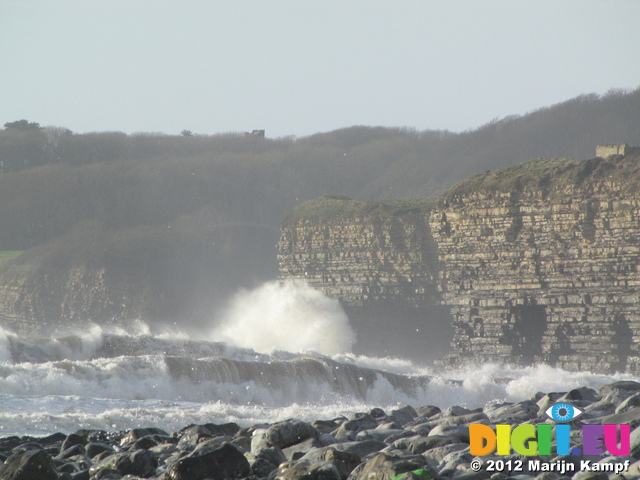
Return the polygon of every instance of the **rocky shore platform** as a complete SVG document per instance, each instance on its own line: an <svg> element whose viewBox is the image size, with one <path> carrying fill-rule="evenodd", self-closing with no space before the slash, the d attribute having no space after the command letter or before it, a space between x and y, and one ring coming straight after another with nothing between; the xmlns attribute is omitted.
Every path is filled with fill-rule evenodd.
<svg viewBox="0 0 640 480"><path fill-rule="evenodd" d="M442 410L436 406L408 406L387 412L377 408L343 417L306 422L294 419L242 428L235 423L191 425L172 433L156 428L139 428L124 432L81 430L71 434L58 433L45 437L5 437L0 439L0 480L132 480L136 479L197 480L247 479L254 480L438 480L528 479L547 480L627 480L640 478L640 382L621 381L603 386L597 391L584 387L565 392L539 393L528 400L516 403L497 403L473 410L455 406ZM568 403L585 413L572 422L571 447L582 447L581 425L630 425L630 455L623 457L605 454L596 456L575 455L555 456L490 455L475 457L470 454L469 424L510 425L553 423L544 412L559 401Z"/></svg>

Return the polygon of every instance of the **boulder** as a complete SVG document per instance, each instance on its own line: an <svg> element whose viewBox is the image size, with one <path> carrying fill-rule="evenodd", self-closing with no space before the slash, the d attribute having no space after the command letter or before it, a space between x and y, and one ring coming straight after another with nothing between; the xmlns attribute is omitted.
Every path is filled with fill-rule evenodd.
<svg viewBox="0 0 640 480"><path fill-rule="evenodd" d="M227 443L219 447L211 450L202 450L198 452L193 452L181 458L168 466L166 471L163 476L163 480L221 480L247 477L250 473L250 466L247 459L237 447L229 443Z"/></svg>
<svg viewBox="0 0 640 480"><path fill-rule="evenodd" d="M312 437L317 439L320 433L309 423L298 420L291 419L271 425L267 430L265 434L265 438L268 443L273 446L277 446L283 448L299 443Z"/></svg>
<svg viewBox="0 0 640 480"><path fill-rule="evenodd" d="M59 476L55 469L53 458L47 452L42 449L35 449L13 453L0 468L0 478L3 480L59 480Z"/></svg>

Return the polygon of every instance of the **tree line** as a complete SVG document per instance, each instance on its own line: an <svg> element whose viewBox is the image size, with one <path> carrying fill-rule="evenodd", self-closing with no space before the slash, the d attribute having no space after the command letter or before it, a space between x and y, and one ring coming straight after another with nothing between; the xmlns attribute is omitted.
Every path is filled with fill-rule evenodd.
<svg viewBox="0 0 640 480"><path fill-rule="evenodd" d="M586 95L524 115L497 119L477 129L460 133L377 127L356 126L299 138L259 138L237 133L202 135L125 134L120 132L75 133L63 127L43 127L33 121L21 120L6 123L0 134L0 250L32 250L9 266L0 266L0 283L3 269L28 262L34 275L54 274L78 263L128 271L134 266L144 275L155 278L158 296L183 299L173 305L194 304L193 296L206 297L205 292L218 289L226 294L239 285L276 275L275 250L280 222L295 205L325 194L342 195L361 200L439 196L452 184L474 173L500 168L538 157L592 158L596 144L624 142L640 146L640 88L632 91L613 91L604 96Z"/></svg>

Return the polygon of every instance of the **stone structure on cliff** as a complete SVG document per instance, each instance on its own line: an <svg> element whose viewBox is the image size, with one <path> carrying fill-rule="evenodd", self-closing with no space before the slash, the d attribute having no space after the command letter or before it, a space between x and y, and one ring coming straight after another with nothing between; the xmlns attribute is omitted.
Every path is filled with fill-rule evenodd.
<svg viewBox="0 0 640 480"><path fill-rule="evenodd" d="M612 144L598 145L596 148L596 157L605 158L614 155L628 155L640 152L640 148L636 147L632 147L625 143L621 144Z"/></svg>
<svg viewBox="0 0 640 480"><path fill-rule="evenodd" d="M373 209L368 216L311 221L299 216L294 222L284 225L280 249L281 276L304 276L315 286L351 305L392 297L427 310L440 302L451 309L455 331L452 344L454 351L441 363L453 365L470 360L550 364L573 370L640 372L640 154L586 160L537 160L502 170L477 175L453 187L434 207L417 206L410 228L391 229L383 225L403 224L400 212L390 210L379 216ZM391 231L408 232L393 241ZM411 237L410 231L421 232L420 237Z"/></svg>

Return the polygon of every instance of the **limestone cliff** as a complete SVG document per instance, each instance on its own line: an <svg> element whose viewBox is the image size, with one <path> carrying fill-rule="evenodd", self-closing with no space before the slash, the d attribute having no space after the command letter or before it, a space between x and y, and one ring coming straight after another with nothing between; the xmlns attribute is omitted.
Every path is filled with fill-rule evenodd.
<svg viewBox="0 0 640 480"><path fill-rule="evenodd" d="M281 277L302 278L328 295L341 299L345 305L358 306L374 300L390 300L397 299L418 305L433 301L437 294L437 267L436 248L428 226L428 214L434 202L428 200L397 202L356 202L345 197L323 197L298 206L285 220L281 238L278 245L278 256Z"/></svg>
<svg viewBox="0 0 640 480"><path fill-rule="evenodd" d="M452 345L455 351L442 363L452 365L468 360L516 362L525 364L542 362L573 370L640 372L640 189L640 157L635 154L588 160L537 160L502 170L477 175L453 187L434 205L420 204L408 215L392 208L328 198L297 209L283 226L279 257L282 277L303 277L318 288L352 306L362 306L391 299L399 305L403 301L426 311L441 303L451 309L455 331ZM340 208L327 208L330 201L343 203Z"/></svg>
<svg viewBox="0 0 640 480"><path fill-rule="evenodd" d="M83 264L43 271L29 263L23 263L19 257L0 269L0 277L2 284L0 291L0 322L11 329L24 334L45 334L60 328L64 330L75 325L86 325L87 320L99 323L124 324L132 319L141 318L150 308L151 298L149 282L139 276L134 277L121 275L103 268L93 268Z"/></svg>
<svg viewBox="0 0 640 480"><path fill-rule="evenodd" d="M401 354L415 358L431 358L446 351L442 337L435 334L434 330L447 332L450 321L448 310L442 308L438 288L438 266L437 251L429 227L429 213L435 202L431 200L418 200L371 202L357 202L344 197L323 197L300 205L289 214L283 224L278 256L281 278L300 278L327 294L341 301L358 333L360 352L369 353Z"/></svg>
<svg viewBox="0 0 640 480"><path fill-rule="evenodd" d="M431 227L444 267L442 272L443 298L455 317L454 362L467 358L495 361L543 362L573 370L608 371L622 370L639 371L640 360L637 342L640 334L640 191L639 186L640 158L636 156L597 158L588 161L544 160L530 162L496 172L479 175L457 185L444 196L431 214Z"/></svg>

